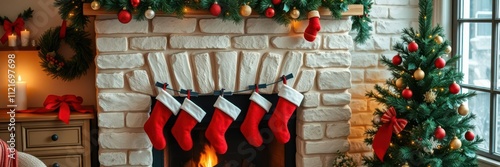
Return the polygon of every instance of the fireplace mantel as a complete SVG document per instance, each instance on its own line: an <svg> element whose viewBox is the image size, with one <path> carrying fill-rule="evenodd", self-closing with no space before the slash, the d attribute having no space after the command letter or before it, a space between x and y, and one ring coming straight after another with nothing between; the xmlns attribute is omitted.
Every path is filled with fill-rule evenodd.
<svg viewBox="0 0 500 167"><path fill-rule="evenodd" d="M85 3L83 6L83 11L84 15L89 16L110 15L115 15L118 13L115 11L107 11L103 9L95 10L91 9L90 4L91 3ZM359 4L352 4L354 5L349 5L349 7L348 11L342 13L343 16L354 16L363 15L363 5ZM195 15L211 15L208 11L202 10L187 9L186 16ZM328 16L326 15L331 15L330 11L327 9L323 8L319 10L321 15ZM162 12L156 12L157 17L158 16L174 16L170 14L166 14ZM252 12L251 16L258 16L258 13L254 12Z"/></svg>

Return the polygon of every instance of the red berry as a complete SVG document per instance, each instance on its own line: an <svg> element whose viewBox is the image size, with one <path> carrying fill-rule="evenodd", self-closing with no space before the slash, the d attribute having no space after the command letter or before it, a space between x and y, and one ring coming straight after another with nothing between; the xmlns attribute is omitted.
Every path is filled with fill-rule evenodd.
<svg viewBox="0 0 500 167"><path fill-rule="evenodd" d="M436 59L434 63L435 63L435 67L439 69L444 68L445 64L446 66L446 61L442 58L440 57Z"/></svg>
<svg viewBox="0 0 500 167"><path fill-rule="evenodd" d="M408 46L408 51L410 52L414 52L418 50L418 44L414 41L413 41L409 43Z"/></svg>
<svg viewBox="0 0 500 167"><path fill-rule="evenodd" d="M399 54L395 55L392 59L392 63L395 65L400 65L402 63L402 59L400 55Z"/></svg>
<svg viewBox="0 0 500 167"><path fill-rule="evenodd" d="M413 93L412 92L408 87L402 91L402 94L403 98L408 99L412 98Z"/></svg>
<svg viewBox="0 0 500 167"><path fill-rule="evenodd" d="M470 141L474 140L475 136L475 134L471 131L467 131L465 134L465 136L466 140Z"/></svg>
<svg viewBox="0 0 500 167"><path fill-rule="evenodd" d="M458 94L460 91L460 85L455 82L453 82L449 87L449 92L453 94Z"/></svg>
<svg viewBox="0 0 500 167"><path fill-rule="evenodd" d="M446 135L446 133L444 129L442 128L440 127L442 126L438 126L435 130L434 134L435 138L440 140L444 138Z"/></svg>

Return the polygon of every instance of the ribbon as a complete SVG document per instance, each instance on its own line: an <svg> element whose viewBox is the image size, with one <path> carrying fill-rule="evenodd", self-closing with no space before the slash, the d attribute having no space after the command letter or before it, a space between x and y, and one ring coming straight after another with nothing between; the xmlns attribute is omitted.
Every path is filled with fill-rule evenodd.
<svg viewBox="0 0 500 167"><path fill-rule="evenodd" d="M24 21L22 17L18 17L13 23L11 22L7 19L5 19L3 24L3 28L5 32L0 41L4 44L7 42L8 38L8 36L12 34L12 30L13 28L16 33L16 34L20 35L22 30L24 30Z"/></svg>
<svg viewBox="0 0 500 167"><path fill-rule="evenodd" d="M57 95L48 95L43 104L44 106L43 108L36 110L31 111L27 110L29 112L40 112L38 113L52 112L58 109L58 118L63 122L67 124L69 123L70 114L71 110L75 110L82 113L91 112L91 110L84 109L81 105L82 101L83 103L83 98L79 96L71 95L55 96Z"/></svg>
<svg viewBox="0 0 500 167"><path fill-rule="evenodd" d="M375 153L379 159L383 162L383 159L391 141L392 133L399 134L405 127L408 121L404 119L400 119L396 118L396 112L394 108L390 107L384 114L380 119L383 124L380 128L379 126L378 132L375 135L373 140L372 147L373 148Z"/></svg>
<svg viewBox="0 0 500 167"><path fill-rule="evenodd" d="M59 33L59 38L61 39L65 38L66 34L67 25L67 21L65 20L63 20Z"/></svg>

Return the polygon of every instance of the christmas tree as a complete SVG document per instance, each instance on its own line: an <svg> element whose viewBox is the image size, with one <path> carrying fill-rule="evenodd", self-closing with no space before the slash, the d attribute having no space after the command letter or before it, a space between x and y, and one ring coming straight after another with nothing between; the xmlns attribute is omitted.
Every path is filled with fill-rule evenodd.
<svg viewBox="0 0 500 167"><path fill-rule="evenodd" d="M393 47L398 53L391 60L383 57L381 61L385 64L392 73L393 77L388 79L384 86L375 85L375 90L367 93L367 96L384 105L383 109L374 110L373 128L366 131L367 137L364 141L373 147L374 153L373 157L363 157L364 165L381 167L406 166L430 166L434 167L445 166L450 167L477 166L476 155L477 146L482 140L471 131L474 127L471 121L475 118L475 114L469 114L467 106L463 104L476 93L461 93L459 84L464 76L457 70L455 64L459 60L459 56L448 56L451 52L450 42L444 39L443 27L438 26L432 27L433 0L419 0L420 11L419 16L419 30L408 28L403 30L402 41L397 43Z"/></svg>

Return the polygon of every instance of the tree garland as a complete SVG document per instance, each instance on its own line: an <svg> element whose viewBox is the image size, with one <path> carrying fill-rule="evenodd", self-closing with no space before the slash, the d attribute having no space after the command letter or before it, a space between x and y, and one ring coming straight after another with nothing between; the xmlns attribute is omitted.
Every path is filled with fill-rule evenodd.
<svg viewBox="0 0 500 167"><path fill-rule="evenodd" d="M38 43L40 47L39 54L38 54L41 60L41 65L43 69L47 72L55 79L59 78L65 81L69 81L80 77L86 74L87 71L93 61L94 56L90 47L92 41L89 37L89 35L86 31L77 30L74 28L70 27L66 30L66 34L65 38L61 39L59 38L59 34L61 27L58 27L49 29L38 39ZM76 54L68 60L65 59L66 56L64 56L58 53L57 52L60 46L61 42L65 42L70 48L74 50Z"/></svg>
<svg viewBox="0 0 500 167"><path fill-rule="evenodd" d="M370 38L371 22L369 15L371 8L372 0L137 0L139 3L135 8L129 0L55 0L55 6L59 8L59 13L63 19L71 20L73 28L83 29L89 21L88 17L83 15L83 3L89 3L93 1L97 3L106 10L111 11L120 11L125 10L131 13L140 13L133 17L137 20L142 20L146 19L145 12L149 10L157 11L161 11L167 14L173 14L181 18L184 16L186 8L211 11L209 10L216 1L221 8L219 18L236 22L242 21L244 17L240 13L240 7L247 5L261 16L266 17L266 11L271 7L275 13L272 17L273 20L282 25L287 25L296 20L307 20L308 11L317 10L320 6L329 9L332 13L332 17L337 18L342 18L342 12L347 11L350 4L362 4L364 7L364 15L352 17L353 22L352 29L358 32L354 42L363 43ZM297 18L291 17L291 11L295 9L301 12ZM272 2L280 2L275 4Z"/></svg>

